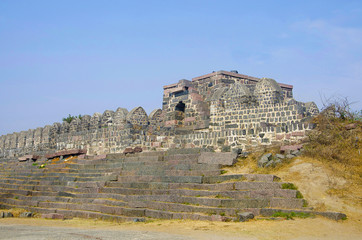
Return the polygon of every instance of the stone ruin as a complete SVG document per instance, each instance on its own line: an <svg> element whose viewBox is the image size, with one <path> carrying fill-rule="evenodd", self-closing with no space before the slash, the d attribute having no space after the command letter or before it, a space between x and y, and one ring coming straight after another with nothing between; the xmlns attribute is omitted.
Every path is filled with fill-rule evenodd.
<svg viewBox="0 0 362 240"><path fill-rule="evenodd" d="M268 167L279 163L281 159L297 156L302 145L287 146L286 144L298 142L314 126L307 121L319 112L315 103L302 103L293 99L292 86L279 83L272 79L250 77L233 72L219 71L189 80L182 80L172 85L164 86L163 107L152 111L149 116L141 106L130 111L120 108L77 118L70 122L56 123L32 130L0 136L0 209L22 208L26 211L19 217L31 217L42 213L42 218L63 219L75 217L122 221L143 222L151 218L221 221L246 221L255 217L273 219L279 214L311 216L322 216L336 220L347 219L344 213L314 211L292 183L286 182L271 174L226 174L225 166L232 166L250 150L259 146L284 143L281 149L286 155L278 154L274 156L267 154L258 160L259 167ZM0 218L13 217L10 211L0 211Z"/></svg>
<svg viewBox="0 0 362 240"><path fill-rule="evenodd" d="M141 107L137 107L128 112L126 108L119 108L115 111L107 110L102 114L97 112L93 116L85 115L80 119L76 118L70 123L64 122L26 131L0 136L0 157L17 157L29 154L35 154L39 155L67 149L86 149L90 155L112 153L120 153L130 147L140 147L144 150L163 150L175 148L206 148L216 151L230 151L234 149L241 149L246 150L260 146L283 142L287 143L296 142L304 137L307 131L313 128L313 124L307 122L312 117L320 112L314 102L303 103L293 99L293 86L277 82L269 78L256 78L240 74L235 71L218 71L188 80L183 79L173 84L164 86L162 109L156 109L148 116L145 110Z"/></svg>

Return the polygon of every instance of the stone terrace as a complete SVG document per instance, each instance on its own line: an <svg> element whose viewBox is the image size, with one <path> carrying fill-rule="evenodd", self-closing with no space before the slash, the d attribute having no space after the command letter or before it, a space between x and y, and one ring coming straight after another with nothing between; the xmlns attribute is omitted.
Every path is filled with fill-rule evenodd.
<svg viewBox="0 0 362 240"><path fill-rule="evenodd" d="M278 177L271 175L245 174L231 175L222 175L222 166L217 154L214 158L212 153L207 153L207 158L201 157L199 152L182 150L188 154L170 151L166 152L148 152L132 154L109 154L100 159L96 157L83 159L71 158L59 161L48 161L45 167L41 168L31 161L25 162L19 162L13 159L4 159L0 163L0 208L23 208L36 213L55 213L70 217L110 219L118 221L143 221L149 218L206 220L221 221L237 220L238 214L245 212L252 212L256 215L270 216L277 211L297 211L310 212L309 208L303 207L305 200L297 197L297 190L282 189L283 184ZM313 212L336 219L340 218L339 214Z"/></svg>

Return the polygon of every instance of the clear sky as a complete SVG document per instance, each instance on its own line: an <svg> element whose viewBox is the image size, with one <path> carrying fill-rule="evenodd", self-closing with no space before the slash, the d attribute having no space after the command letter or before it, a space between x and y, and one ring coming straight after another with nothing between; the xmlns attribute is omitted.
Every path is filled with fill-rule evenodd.
<svg viewBox="0 0 362 240"><path fill-rule="evenodd" d="M89 114L125 107L129 110L140 105L149 113L154 109L162 106L162 86L176 82L181 79L188 79L215 71L236 69L240 73L257 77L270 77L280 82L294 85L294 98L299 101L314 101L321 107L321 96L328 97L334 95L348 97L356 110L362 109L362 1L316 1L276 1L188 0L102 1L81 0L39 1L0 0L0 135L53 124L68 115Z"/></svg>

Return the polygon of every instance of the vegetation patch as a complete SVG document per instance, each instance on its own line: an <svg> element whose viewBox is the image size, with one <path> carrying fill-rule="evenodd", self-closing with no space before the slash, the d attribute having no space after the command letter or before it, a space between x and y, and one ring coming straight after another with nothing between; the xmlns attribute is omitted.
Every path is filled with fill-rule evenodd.
<svg viewBox="0 0 362 240"><path fill-rule="evenodd" d="M221 195L222 194L218 194L214 197L220 199L230 199L230 197Z"/></svg>
<svg viewBox="0 0 362 240"><path fill-rule="evenodd" d="M305 218L314 217L314 215L310 213L302 212L284 212L278 211L273 214L272 217L280 217L284 218L288 220L293 220L295 218Z"/></svg>
<svg viewBox="0 0 362 240"><path fill-rule="evenodd" d="M299 191L297 191L296 194L296 198L303 199L304 198L301 192Z"/></svg>
<svg viewBox="0 0 362 240"><path fill-rule="evenodd" d="M286 189L297 190L299 189L292 183L283 183L282 185L282 189Z"/></svg>
<svg viewBox="0 0 362 240"><path fill-rule="evenodd" d="M83 116L79 114L78 116L73 116L69 114L68 117L61 119L64 121L68 123L70 123L75 119L77 118L81 120Z"/></svg>

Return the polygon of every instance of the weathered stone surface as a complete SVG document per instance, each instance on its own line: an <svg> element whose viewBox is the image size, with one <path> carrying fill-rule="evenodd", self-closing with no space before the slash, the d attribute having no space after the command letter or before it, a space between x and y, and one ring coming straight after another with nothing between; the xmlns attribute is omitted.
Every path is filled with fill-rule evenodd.
<svg viewBox="0 0 362 240"><path fill-rule="evenodd" d="M6 218L13 217L13 214L10 212L1 212L0 214L0 218Z"/></svg>
<svg viewBox="0 0 362 240"><path fill-rule="evenodd" d="M217 164L225 165L226 166L230 166L236 163L237 154L233 152L220 153L208 152L201 152L201 153L198 159L198 163Z"/></svg>
<svg viewBox="0 0 362 240"><path fill-rule="evenodd" d="M23 157L19 157L18 160L21 161L33 160L34 161L40 158L39 156L35 155L24 155Z"/></svg>
<svg viewBox="0 0 362 240"><path fill-rule="evenodd" d="M140 147L136 147L132 150L136 153L138 153L143 151L144 150Z"/></svg>
<svg viewBox="0 0 362 240"><path fill-rule="evenodd" d="M290 151L299 150L303 148L303 145L299 144L300 145L288 145L282 146L281 145L280 150L283 154L283 152Z"/></svg>
<svg viewBox="0 0 362 240"><path fill-rule="evenodd" d="M351 130L357 128L358 124L356 123L350 123L352 124L347 124L345 127L346 130Z"/></svg>
<svg viewBox="0 0 362 240"><path fill-rule="evenodd" d="M275 163L274 160L271 160L266 164L265 165L266 168L271 167L275 167Z"/></svg>
<svg viewBox="0 0 362 240"><path fill-rule="evenodd" d="M224 71L218 71L189 80L183 79L174 84L164 86L162 109L155 109L148 117L143 107L137 107L130 111L120 107L116 111L106 110L103 114L94 112L93 116L85 115L70 122L57 123L41 128L10 134L0 137L0 157L6 157L23 156L29 154L43 155L61 150L78 149L86 149L89 155L120 153L126 148L140 147L145 151L164 150L172 148L183 149L187 148L208 149L208 151L225 152L237 149L246 149L260 145L270 145L276 141L288 145L303 139L308 131L314 127L313 123L308 123L308 119L319 112L314 102L302 103L293 99L293 86L279 83L272 79L265 78L261 79L232 72ZM291 151L296 149L290 148L282 151ZM49 154L49 158L57 156Z"/></svg>
<svg viewBox="0 0 362 240"><path fill-rule="evenodd" d="M131 154L135 153L133 148L127 148L122 152L125 154Z"/></svg>
<svg viewBox="0 0 362 240"><path fill-rule="evenodd" d="M251 212L242 212L244 213L239 213L238 216L238 221L243 222L247 221L251 219L254 219L254 214Z"/></svg>
<svg viewBox="0 0 362 240"><path fill-rule="evenodd" d="M268 153L264 155L258 160L258 166L261 167L265 167L272 158L272 154L270 153Z"/></svg>
<svg viewBox="0 0 362 240"><path fill-rule="evenodd" d="M44 157L49 159L52 158L63 156L76 155L86 154L87 152L87 150L85 149L73 149L71 150L66 150L60 151L53 153L49 154L45 154Z"/></svg>
<svg viewBox="0 0 362 240"><path fill-rule="evenodd" d="M25 218L29 218L33 216L33 213L31 212L24 212L20 214L19 217Z"/></svg>
<svg viewBox="0 0 362 240"><path fill-rule="evenodd" d="M66 217L62 214L56 213L51 213L47 214L42 214L41 217L47 219L63 219Z"/></svg>

